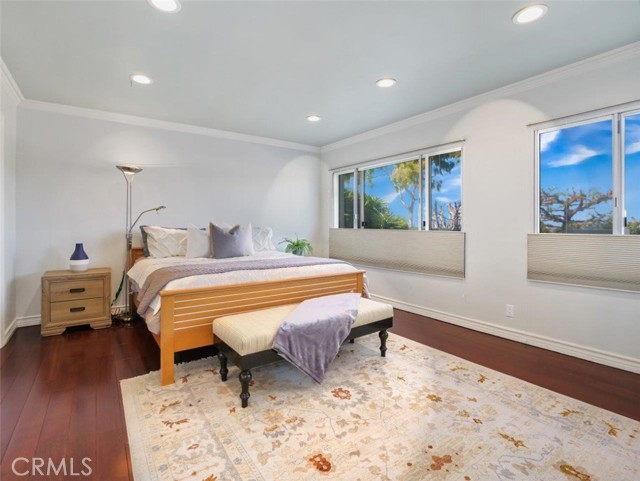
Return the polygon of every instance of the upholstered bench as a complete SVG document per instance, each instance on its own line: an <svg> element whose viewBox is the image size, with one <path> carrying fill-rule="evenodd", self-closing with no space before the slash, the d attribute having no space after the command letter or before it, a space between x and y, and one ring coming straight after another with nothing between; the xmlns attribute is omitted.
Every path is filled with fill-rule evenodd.
<svg viewBox="0 0 640 481"><path fill-rule="evenodd" d="M281 323L299 304L288 304L275 307L221 317L213 320L213 328L220 364L220 373L222 381L226 381L228 372L226 359L230 358L240 369L241 395L242 408L247 407L249 396L249 384L252 378L251 369L255 367L283 359L271 348ZM378 332L381 342L380 351L383 358L386 351L387 329L391 328L393 323L393 306L361 297L356 319L347 338L353 343L356 337Z"/></svg>

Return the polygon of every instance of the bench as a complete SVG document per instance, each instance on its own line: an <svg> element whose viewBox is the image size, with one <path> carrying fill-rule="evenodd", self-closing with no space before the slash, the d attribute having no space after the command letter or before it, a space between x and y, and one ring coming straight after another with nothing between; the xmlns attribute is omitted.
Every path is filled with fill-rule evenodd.
<svg viewBox="0 0 640 481"><path fill-rule="evenodd" d="M213 332L217 342L221 379L226 382L228 373L227 362L228 358L240 368L239 378L241 385L240 397L243 409L248 406L249 395L249 384L252 378L251 369L256 367L283 359L271 348L281 323L299 304L288 304L280 306L221 317L213 320ZM361 297L359 304L358 315L347 338L353 343L355 338L378 332L381 342L380 348L381 356L385 357L386 349L387 331L393 324L393 306Z"/></svg>

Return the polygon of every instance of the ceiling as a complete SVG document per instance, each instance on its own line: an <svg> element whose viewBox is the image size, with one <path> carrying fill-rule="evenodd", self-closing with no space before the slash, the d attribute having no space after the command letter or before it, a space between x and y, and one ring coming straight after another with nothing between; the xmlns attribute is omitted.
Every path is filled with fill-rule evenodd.
<svg viewBox="0 0 640 481"><path fill-rule="evenodd" d="M26 99L84 107L321 146L437 108L618 47L640 40L640 1L545 1L549 8L547 15L533 24L516 26L510 18L527 1L284 1L182 1L182 9L174 15L157 11L144 0L116 1L1 1L1 56ZM150 86L130 85L129 74L142 71L156 81ZM396 87L379 89L374 81L387 75L398 79ZM311 123L305 120L310 113L322 116L321 122Z"/></svg>

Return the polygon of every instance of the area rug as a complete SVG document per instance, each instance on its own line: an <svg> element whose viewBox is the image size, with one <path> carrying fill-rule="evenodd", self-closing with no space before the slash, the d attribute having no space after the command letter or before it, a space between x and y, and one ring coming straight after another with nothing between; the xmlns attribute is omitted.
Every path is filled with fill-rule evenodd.
<svg viewBox="0 0 640 481"><path fill-rule="evenodd" d="M640 481L640 423L391 334L386 359L379 356L377 335L358 339L355 344L345 344L322 385L318 385L285 361L253 370L249 408L240 408L238 370L231 366L227 383L220 382L217 359L211 358L176 366L176 384L160 388L158 372L122 381L121 385L135 481L172 480L216 481L286 481L303 480L388 481L431 480Z"/></svg>

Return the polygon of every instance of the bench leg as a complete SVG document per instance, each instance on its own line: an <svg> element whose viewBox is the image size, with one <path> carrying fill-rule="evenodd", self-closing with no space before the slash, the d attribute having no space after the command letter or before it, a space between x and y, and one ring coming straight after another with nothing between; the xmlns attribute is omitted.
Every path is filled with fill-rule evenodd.
<svg viewBox="0 0 640 481"><path fill-rule="evenodd" d="M218 358L220 362L220 373L221 379L223 382L227 380L228 369L227 366L227 357L221 349L218 353Z"/></svg>
<svg viewBox="0 0 640 481"><path fill-rule="evenodd" d="M388 333L387 330L383 330L379 332L379 336L381 341L380 349L381 353L381 357L386 357L386 349L387 351L386 342L388 337Z"/></svg>
<svg viewBox="0 0 640 481"><path fill-rule="evenodd" d="M248 406L248 401L250 396L249 391L249 384L252 378L252 374L251 374L250 370L242 370L239 376L239 379L241 383L242 391L240 395L243 409Z"/></svg>

